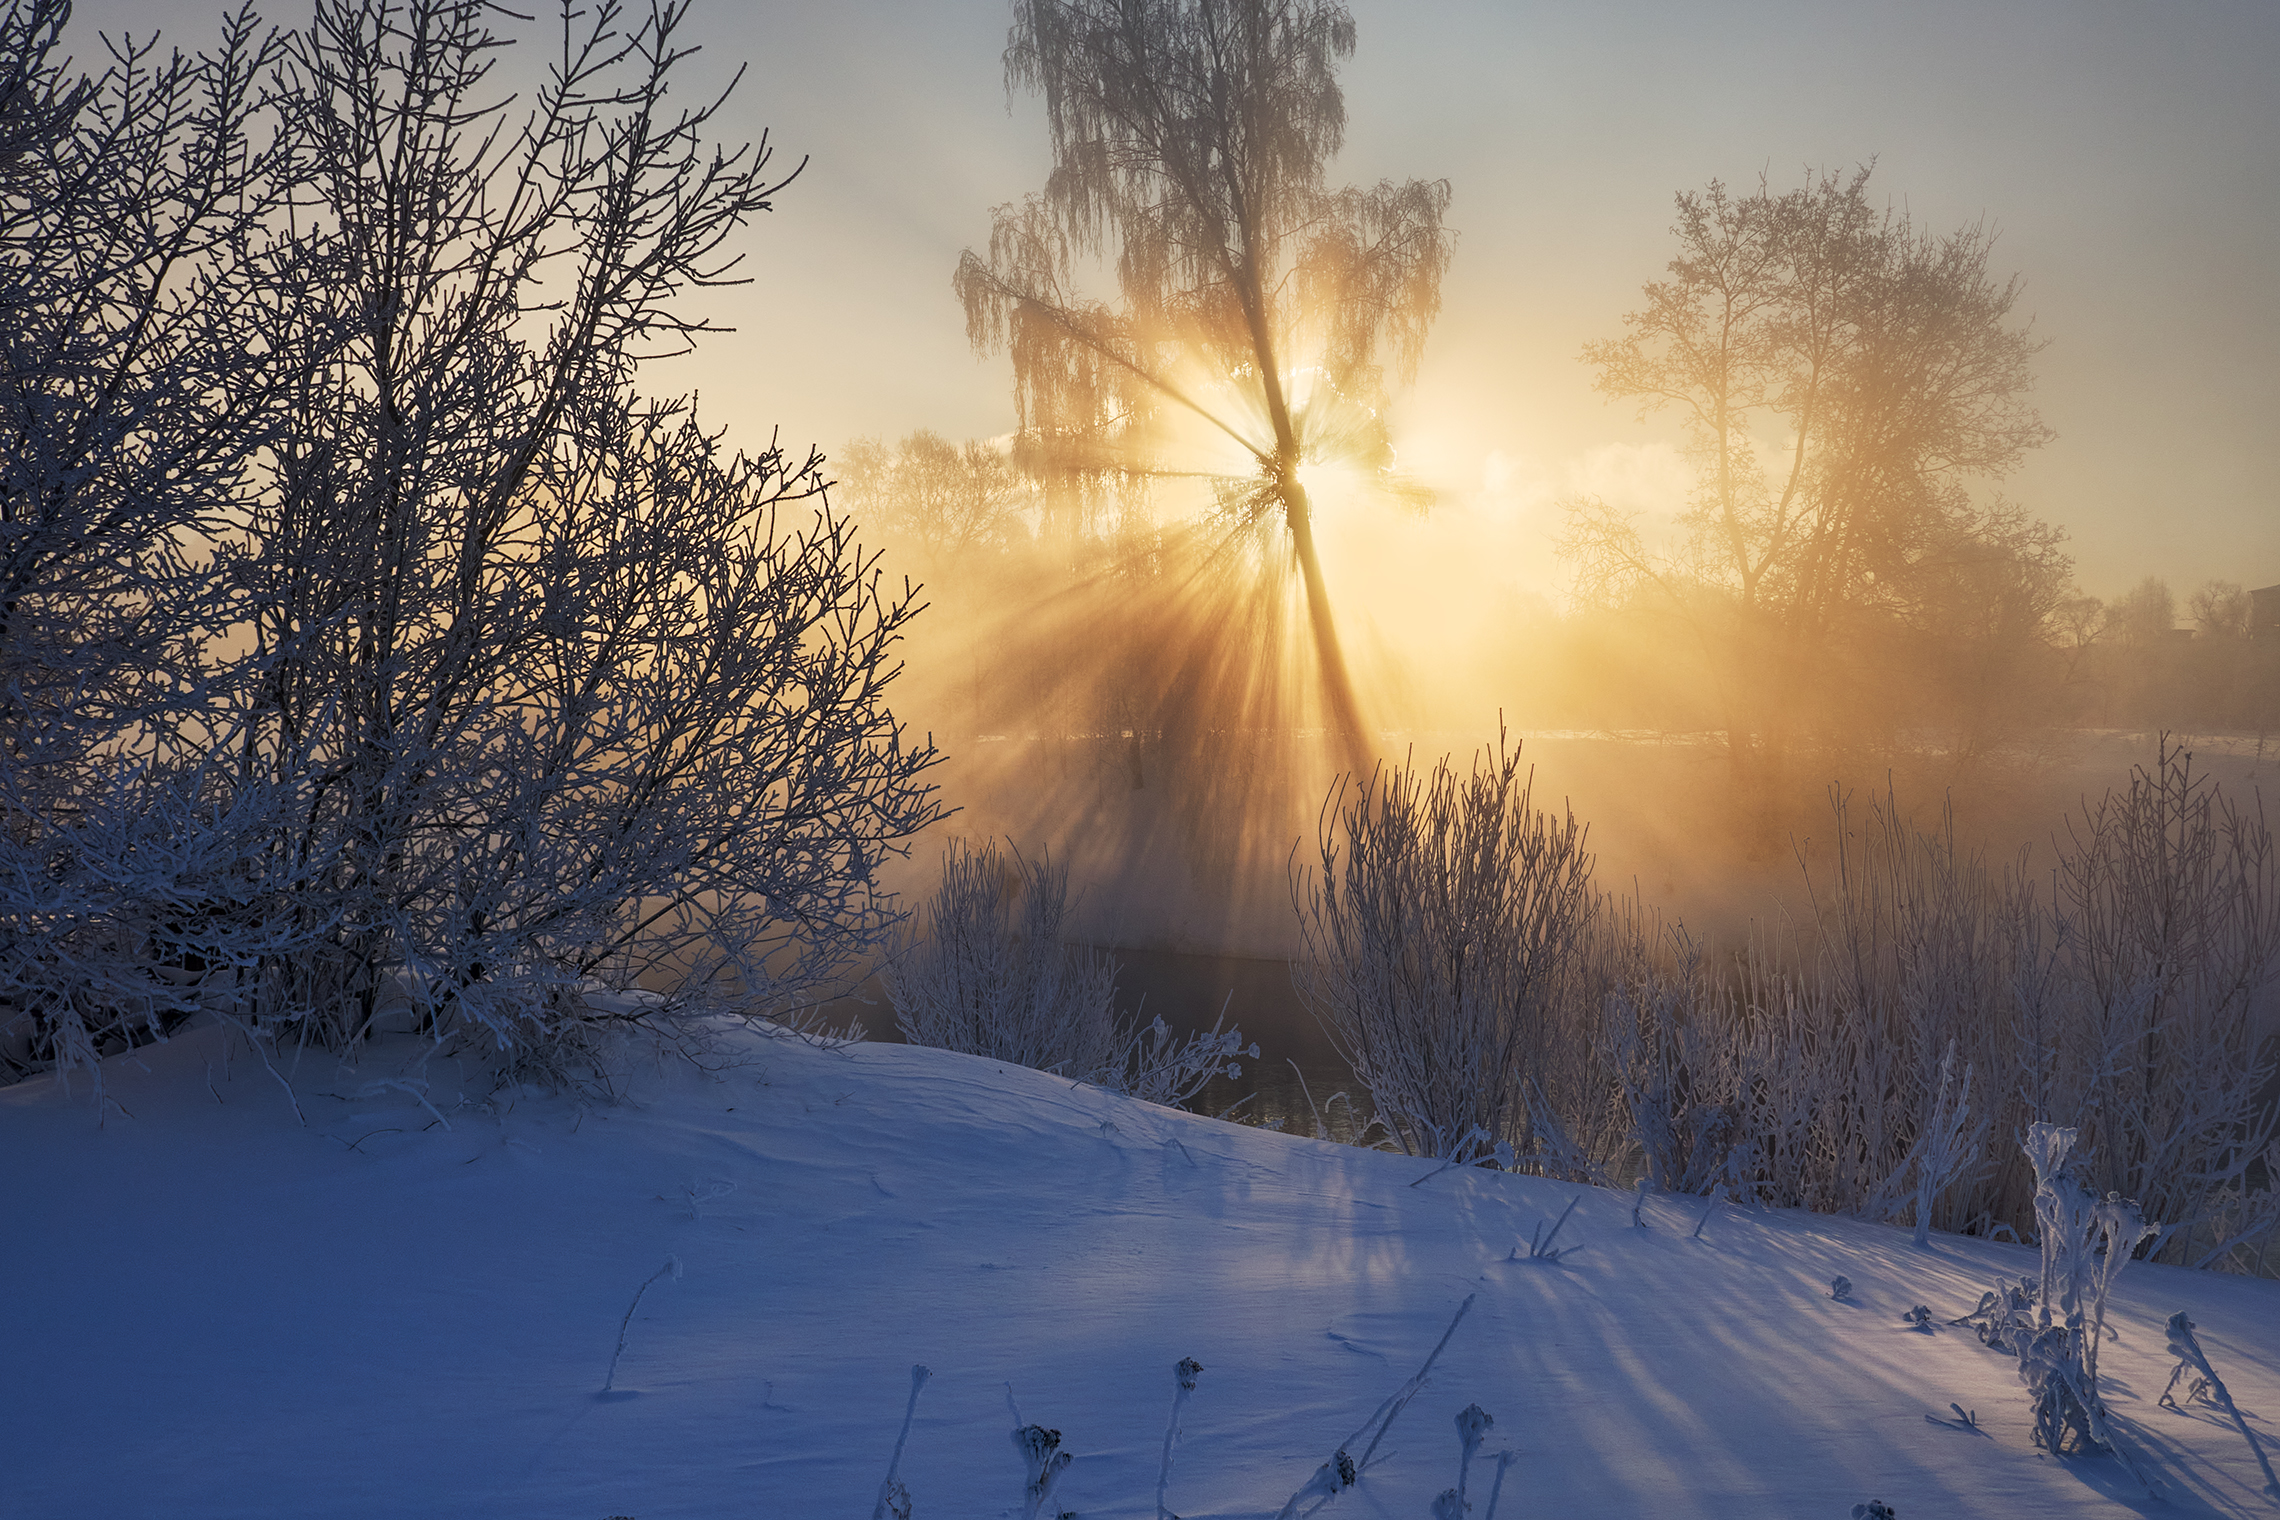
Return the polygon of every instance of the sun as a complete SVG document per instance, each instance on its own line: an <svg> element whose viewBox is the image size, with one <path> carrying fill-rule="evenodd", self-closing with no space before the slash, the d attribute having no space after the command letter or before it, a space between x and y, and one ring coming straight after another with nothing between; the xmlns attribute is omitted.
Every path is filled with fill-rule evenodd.
<svg viewBox="0 0 2280 1520"><path fill-rule="evenodd" d="M1365 472L1353 461L1340 458L1306 460L1300 463L1296 473L1310 503L1318 510L1335 508L1351 503L1366 492Z"/></svg>

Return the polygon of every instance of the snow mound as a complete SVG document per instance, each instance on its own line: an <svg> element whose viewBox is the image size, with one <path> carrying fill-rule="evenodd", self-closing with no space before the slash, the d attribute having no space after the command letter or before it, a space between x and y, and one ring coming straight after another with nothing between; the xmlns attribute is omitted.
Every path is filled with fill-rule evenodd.
<svg viewBox="0 0 2280 1520"><path fill-rule="evenodd" d="M1219 1123L973 1057L888 1044L830 1048L740 1031L725 1036L723 1070L644 1062L616 1108L528 1089L488 1094L474 1070L382 1049L349 1068L307 1057L290 1076L310 1123L299 1128L273 1076L208 1030L109 1063L106 1116L42 1083L0 1091L0 1338L14 1375L0 1383L0 1515L116 1517L856 1517L871 1514L918 1363L932 1368L900 1466L919 1520L1019 1515L1024 1471L1009 1403L1075 1454L1054 1498L1083 1517L1151 1516L1177 1361L1200 1361L1166 1502L1189 1520L1272 1515L1420 1364L1468 1295L1475 1304L1362 1480L1323 1515L1423 1516L1458 1476L1460 1410L1477 1403L1493 1417L1470 1476L1478 1516L1497 1452L1512 1451L1503 1516L1840 1517L1875 1499L1903 1518L2117 1516L2148 1507L2116 1461L2036 1452L2014 1362L1943 1322L2036 1265L2027 1249L1802 1215L1650 1196L1634 1229L1631 1197L1508 1174L1433 1171L1432 1164ZM2172 1367L2163 1327L2182 1309L2249 1424L2269 1441L2280 1413L2280 1285L2135 1265L2119 1281L2102 1361L2111 1409L2175 1516L2272 1514L2249 1448L2217 1409L2155 1407ZM1526 1249L1581 1194L1549 1260Z"/></svg>

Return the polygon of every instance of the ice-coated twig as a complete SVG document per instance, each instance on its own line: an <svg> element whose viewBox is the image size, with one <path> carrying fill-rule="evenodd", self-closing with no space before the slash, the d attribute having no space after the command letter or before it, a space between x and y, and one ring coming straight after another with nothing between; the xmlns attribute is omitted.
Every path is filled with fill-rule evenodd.
<svg viewBox="0 0 2280 1520"><path fill-rule="evenodd" d="M2171 1376L2171 1387L2186 1366L2191 1366L2206 1382L2208 1390L2247 1442L2266 1480L2264 1493L2280 1501L2280 1481L2257 1438L2235 1406L2222 1380L2217 1374L2193 1333L2194 1326L2184 1311L2178 1311L2167 1323L2168 1351L2180 1358L2179 1368ZM2165 1389L2164 1402L2170 1397Z"/></svg>
<svg viewBox="0 0 2280 1520"><path fill-rule="evenodd" d="M1315 1139L1328 1141L1331 1137L1329 1131L1311 1096L1311 1092L1302 1072L1293 1058L1286 1058L1286 1064L1290 1065L1298 1081L1314 1121Z"/></svg>
<svg viewBox="0 0 2280 1520"><path fill-rule="evenodd" d="M1468 1295L1454 1315L1448 1328L1417 1373L1403 1385L1381 1410L1382 1418L1375 1421L1376 1428L1357 1466L1357 1472L1366 1471L1376 1448L1406 1405L1422 1388L1434 1364L1478 1295ZM1354 1439L1358 1439L1362 1431L1357 1431ZM1350 1449L1351 1438L1345 1445Z"/></svg>
<svg viewBox="0 0 2280 1520"><path fill-rule="evenodd" d="M1406 1404L1423 1385L1433 1365L1477 1297L1469 1294L1455 1313L1450 1325L1418 1371L1382 1404L1286 1502L1274 1520L1300 1520L1355 1483L1381 1439ZM1359 1464L1349 1453L1365 1434L1372 1438Z"/></svg>
<svg viewBox="0 0 2280 1520"><path fill-rule="evenodd" d="M627 1344L631 1321L649 1288L660 1278L670 1275L677 1280L683 1271L677 1257L669 1255L664 1264L639 1286L623 1318L615 1349L605 1379L603 1393L613 1392L615 1371Z"/></svg>
<svg viewBox="0 0 2280 1520"><path fill-rule="evenodd" d="M931 1375L930 1369L921 1364L914 1364L911 1370L911 1387L905 1414L875 1506L871 1520L909 1520L911 1508L907 1490L899 1479L899 1467L920 1393Z"/></svg>
<svg viewBox="0 0 2280 1520"><path fill-rule="evenodd" d="M1460 1514L1470 1507L1466 1497L1469 1486L1469 1469L1486 1433L1494 1424L1493 1417L1475 1403L1470 1404L1455 1417L1455 1424L1460 1437L1461 1449L1459 1480L1455 1491L1458 1497Z"/></svg>
<svg viewBox="0 0 2280 1520"><path fill-rule="evenodd" d="M1508 1449L1499 1453L1497 1457L1497 1468L1483 1520L1494 1520L1506 1471L1517 1459L1516 1454Z"/></svg>
<svg viewBox="0 0 2280 1520"><path fill-rule="evenodd" d="M1508 1141L1497 1140L1492 1143L1488 1130L1476 1126L1460 1140L1440 1166L1408 1184L1414 1187L1453 1169L1484 1165L1492 1161L1505 1170L1514 1169L1518 1158Z"/></svg>
<svg viewBox="0 0 2280 1520"><path fill-rule="evenodd" d="M252 1029L227 1013L216 1010L217 1017L241 1034L248 1045L261 1060L265 1069L284 1091L300 1125L306 1127L307 1121L291 1083L284 1074L280 1073L270 1058L267 1048Z"/></svg>
<svg viewBox="0 0 2280 1520"><path fill-rule="evenodd" d="M449 1121L428 1099L426 1081L384 1078L368 1082L353 1095L360 1100L370 1100L387 1091L396 1091L409 1095L449 1132L451 1128Z"/></svg>
<svg viewBox="0 0 2280 1520"><path fill-rule="evenodd" d="M1174 1520L1166 1504L1167 1489L1184 1406L1195 1389L1203 1365L1191 1358L1184 1358L1175 1365L1175 1392L1162 1451L1156 1497L1157 1520Z"/></svg>

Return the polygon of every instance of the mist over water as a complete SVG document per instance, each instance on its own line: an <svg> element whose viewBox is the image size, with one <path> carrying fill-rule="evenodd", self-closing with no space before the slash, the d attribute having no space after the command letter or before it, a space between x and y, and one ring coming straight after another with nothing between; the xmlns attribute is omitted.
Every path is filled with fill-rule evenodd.
<svg viewBox="0 0 2280 1520"><path fill-rule="evenodd" d="M1827 852L1835 826L1831 792L1849 795L1856 809L1889 790L1904 816L1933 831L1951 808L1958 847L2000 865L2023 857L2028 870L2047 869L2069 820L2156 759L2157 732L2087 729L2051 737L2041 748L1959 763L1937 752L1906 753L1842 768L1796 760L1794 786L1767 811L1738 814L1728 760L1717 737L1517 732L1510 736L1534 774L1534 805L1553 813L1569 807L1586 827L1600 890L1635 897L1709 947L1740 943L1754 927L1811 914L1806 867ZM1347 774L1320 736L1297 736L1278 748L1288 773L1244 787L1244 808L1195 820L1171 767L1151 785L1132 786L1122 757L1132 740L1003 738L950 754L939 780L960 808L938 831L978 838L1001 837L1070 864L1073 934L1088 943L1131 950L1286 961L1299 952L1292 873L1321 867L1317 829L1325 799ZM2217 734L2174 736L2226 795L2251 802L2280 766L2280 739ZM1383 761L1425 767L1446 754L1460 767L1495 735L1431 731L1391 736ZM909 862L910 888L923 894L935 865L923 840Z"/></svg>
<svg viewBox="0 0 2280 1520"><path fill-rule="evenodd" d="M1300 953L1293 875L1321 869L1318 825L1329 793L1346 778L1336 746L1314 733L1216 757L1262 767L1240 783L1130 736L996 736L950 752L939 780L961 809L937 833L1004 840L1071 866L1070 937L1118 960L1117 1010L1142 1025L1159 1016L1180 1035L1208 1029L1222 1014L1261 1050L1236 1080L1217 1079L1188 1106L1313 1136L1318 1122L1336 1138L1353 1140L1369 1121L1369 1100L1336 1045L1293 990L1290 961ZM2047 874L2072 818L2156 760L2156 732L2085 729L2047 738L2042 746L1961 762L1932 749L1890 756L1884 766L1797 763L1798 782L1771 810L1739 812L1724 747L1712 736L1611 735L1542 730L1508 735L1534 772L1534 805L1555 813L1570 807L1586 826L1599 889L1636 899L1714 956L1738 952L1754 938L1796 940L1830 881L1835 792L1849 794L1856 829L1869 800L1888 794L1921 830L1953 825L1959 851ZM2280 744L2252 735L2186 736L2198 771L2252 806L2280 758ZM1447 753L1461 767L1495 735L1434 730L1386 736L1382 763L1427 766ZM932 889L939 851L923 839L902 867L912 903ZM897 1038L883 1002L865 1017L872 1037Z"/></svg>

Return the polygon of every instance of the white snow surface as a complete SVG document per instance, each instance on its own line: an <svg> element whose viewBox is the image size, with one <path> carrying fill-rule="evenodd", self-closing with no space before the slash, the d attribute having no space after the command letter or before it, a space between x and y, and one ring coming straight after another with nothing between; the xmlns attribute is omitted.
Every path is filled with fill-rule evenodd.
<svg viewBox="0 0 2280 1520"><path fill-rule="evenodd" d="M1468 1294L1475 1304L1358 1487L1332 1500L1323 1517L1418 1517L1457 1479L1456 1412L1476 1401L1496 1419L1483 1451L1514 1451L1499 1516L1830 1517L1880 1498L1902 1518L2277 1514L2243 1440L2214 1410L2154 1407L2170 1370L2162 1324L2184 1308L2240 1407L2268 1442L2280 1417L2280 1284L2136 1265L2121 1275L2103 1366L2111 1409L2165 1497L2150 1505L2112 1458L2054 1459L2033 1449L2015 1364L1962 1329L1906 1330L1911 1305L1959 1316L1998 1278L2035 1271L2031 1250L1818 1216L1717 1205L1698 1239L1701 1199L1651 1196L1634 1230L1629 1197L1505 1173L1432 1171L1429 1163L1211 1121L957 1053L728 1033L723 1071L645 1057L617 1107L534 1089L486 1093L476 1072L382 1048L349 1068L305 1057L295 1077L306 1128L261 1066L207 1030L109 1062L107 1114L43 1081L0 1091L0 1516L53 1517L867 1518L877 1498L917 1362L932 1368L901 1467L919 1520L1018 1515L1023 1477L1007 1408L1061 1432L1075 1459L1057 1497L1082 1517L1150 1516L1177 1359L1203 1363L1166 1497L1188 1519L1271 1515L1422 1361ZM1509 1259L1514 1245L1583 1190L1556 1263ZM600 1395L629 1302L671 1258L629 1324L614 1395ZM1953 1401L1977 1413L1983 1434L1927 1422ZM438 1123L415 1091L375 1084L424 1074ZM1476 1517L1494 1468L1473 1468Z"/></svg>

